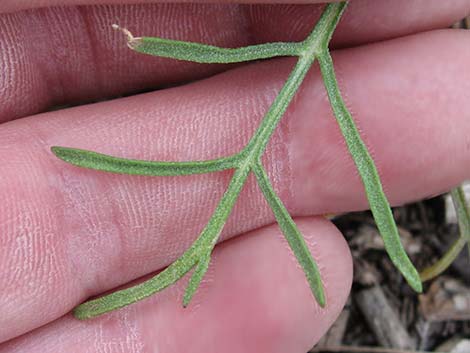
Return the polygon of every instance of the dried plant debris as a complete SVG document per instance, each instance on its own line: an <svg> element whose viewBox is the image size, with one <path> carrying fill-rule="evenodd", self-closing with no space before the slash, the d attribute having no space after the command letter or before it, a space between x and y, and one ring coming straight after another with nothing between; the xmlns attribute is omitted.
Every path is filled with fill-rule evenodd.
<svg viewBox="0 0 470 353"><path fill-rule="evenodd" d="M460 281L454 278L445 276L441 276L433 282L425 294L421 295L419 298L419 308L422 316L428 321L470 320L470 288L466 286Z"/></svg>
<svg viewBox="0 0 470 353"><path fill-rule="evenodd" d="M402 278L393 271L393 264L384 256L384 249L380 242L380 237L373 224L373 219L369 211L335 217L334 222L346 236L352 250L354 263L354 280L351 301L339 319L342 326L344 317L349 318L341 341L338 343L338 331L335 327L334 341L323 340L315 347L314 352L385 352L398 353L423 351L430 352L451 352L450 344L442 345L447 342L464 342L451 348L465 347L465 338L470 336L469 296L470 287L465 276L470 267L470 262L466 261L467 252L463 251L458 259L442 274L425 284L424 293L418 297L406 286ZM459 236L459 226L448 217L448 207L453 207L452 203L446 205L446 195L397 208L393 210L403 245L413 261L420 268L424 268L436 262ZM462 269L457 268L462 257ZM390 325L400 327L399 329L391 329Z"/></svg>
<svg viewBox="0 0 470 353"><path fill-rule="evenodd" d="M386 297L384 292L380 286L375 286L356 293L354 297L369 326L374 333L381 346L390 348L411 349L415 348L415 343L400 319L397 310L391 302Z"/></svg>
<svg viewBox="0 0 470 353"><path fill-rule="evenodd" d="M470 339L465 339L457 337L456 337L447 341L438 347L439 352L460 353L469 353L470 351Z"/></svg>

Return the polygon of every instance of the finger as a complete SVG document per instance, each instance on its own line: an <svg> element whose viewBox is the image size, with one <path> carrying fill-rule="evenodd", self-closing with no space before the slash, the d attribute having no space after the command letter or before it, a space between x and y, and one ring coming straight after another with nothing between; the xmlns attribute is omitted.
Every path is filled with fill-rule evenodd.
<svg viewBox="0 0 470 353"><path fill-rule="evenodd" d="M0 12L10 12L44 7L61 6L92 5L114 4L123 5L149 3L161 3L161 0L107 0L103 1L89 0L45 0L38 3L33 3L23 0L4 0L0 7ZM283 1L276 0L272 1L264 0L243 0L236 3L244 3L253 4L257 3L262 4L272 4L279 3L283 4L287 3L300 4L311 4L333 2L336 0L305 0ZM230 0L217 1L220 3L234 3ZM170 3L179 1L171 1L165 1ZM195 3L200 2L204 3L204 1L195 1Z"/></svg>
<svg viewBox="0 0 470 353"><path fill-rule="evenodd" d="M106 0L102 1L90 0L44 0L40 2L32 2L25 0L4 0L0 6L0 13L5 12L10 12L30 9L57 6L72 6L81 5L114 4L123 5L149 3L161 3L161 0ZM290 1L280 0L243 0L236 3L259 4L274 4L278 3L283 4L289 3L296 4L319 4L332 2L336 2L338 0L294 0ZM218 3L233 3L233 0L222 0ZM364 0L354 0L353 2L359 3L364 2ZM169 0L168 3L177 2L179 1ZM399 0L395 2L405 3L405 1ZM414 0L406 0L406 3L412 2ZM448 7L453 5L449 2ZM200 2L204 3L204 1L195 1ZM400 12L401 16L404 13Z"/></svg>
<svg viewBox="0 0 470 353"><path fill-rule="evenodd" d="M4 337L20 334L19 328L33 328L62 315L86 297L107 290L168 265L187 249L209 218L230 178L230 172L181 177L140 177L110 174L76 168L56 159L49 150L52 145L76 147L129 158L156 160L197 160L215 158L237 152L246 144L292 67L292 60L279 59L243 67L197 83L168 90L21 119L0 127L2 171L0 215L0 266L3 270L1 280L0 327L6 327ZM334 57L343 93L378 166L387 195L395 205L447 190L468 177L470 120L466 118L470 108L467 58L469 54L468 32L443 31L337 52ZM297 214L318 214L357 210L367 207L362 186L330 110L318 71L310 73L266 151L266 164L276 188L291 211ZM244 189L222 235L226 238L275 221L251 179ZM50 295L62 298L51 304Z"/></svg>
<svg viewBox="0 0 470 353"><path fill-rule="evenodd" d="M264 5L255 6L223 5L154 4L134 6L55 7L0 15L0 66L4 68L0 80L0 122L6 121L43 111L55 105L70 104L119 96L202 78L232 67L223 65L203 65L141 55L129 51L121 34L112 30L111 24L117 22L140 35L151 35L212 44L227 47L236 47L268 41L300 41L310 32L320 13L322 6ZM400 0L391 2L387 0L353 1L338 28L333 45L342 47L362 44L431 29L446 27L469 13L470 0ZM32 5L38 2L23 2ZM20 7L22 2L15 2Z"/></svg>
<svg viewBox="0 0 470 353"><path fill-rule="evenodd" d="M161 352L273 352L306 352L318 341L339 314L347 298L352 280L352 261L347 245L338 230L329 222L323 219L308 218L297 221L319 263L327 294L327 306L321 310L315 303L303 274L277 226L269 226L239 237L216 247L209 272L189 307L184 310L181 306L182 295L186 281L180 282L170 289L134 305L90 321L78 321L69 315L31 333L0 346L0 353L27 352L33 353L64 352L105 351L109 353L150 351Z"/></svg>

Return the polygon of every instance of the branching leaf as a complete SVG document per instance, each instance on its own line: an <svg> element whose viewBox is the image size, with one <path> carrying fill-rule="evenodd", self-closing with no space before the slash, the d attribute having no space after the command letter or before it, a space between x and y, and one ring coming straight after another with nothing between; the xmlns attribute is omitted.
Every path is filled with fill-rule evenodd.
<svg viewBox="0 0 470 353"><path fill-rule="evenodd" d="M321 70L332 108L363 181L370 205L388 252L392 260L415 290L421 291L421 284L418 273L407 256L399 240L398 232L373 161L368 152L340 95L327 45L348 3L342 2L328 4L313 31L302 43L269 43L240 48L221 48L209 45L158 38L135 37L127 30L114 26L125 33L128 38L128 44L132 49L147 54L202 63L231 63L263 59L279 56L298 56L298 61L252 138L242 151L235 155L214 160L190 162L159 162L124 159L83 150L61 147L52 147L53 154L67 162L82 167L109 172L138 175L159 176L173 176L206 173L229 169L235 169L231 182L206 226L192 246L179 258L155 277L143 283L82 304L73 311L81 319L93 317L138 301L173 284L192 269L195 268L183 298L183 305L188 306L210 264L210 256L222 230L245 183L249 174L253 171L264 195L274 214L292 250L304 271L313 294L320 305L325 305L325 296L318 267L311 255L299 230L274 190L260 160L273 133L316 58L319 58Z"/></svg>
<svg viewBox="0 0 470 353"><path fill-rule="evenodd" d="M225 224L227 219L231 212L249 173L249 169L245 167L237 169L227 189L206 226L192 246L179 258L159 274L139 285L115 292L106 296L93 300L87 302L78 306L74 311L74 315L79 319L87 319L118 309L146 298L168 287L180 279L201 261L205 261L210 255ZM184 299L186 306L197 288L190 287L189 292L189 297ZM204 270L204 267L195 270L197 274L193 282L196 283L200 271Z"/></svg>
<svg viewBox="0 0 470 353"><path fill-rule="evenodd" d="M195 255L197 248L197 240L194 245L189 249L183 255L164 270L154 277L138 285L125 289L117 291L103 297L88 301L76 307L73 312L75 317L81 320L88 319L101 315L110 311L118 309L146 298L157 292L161 291L174 283L180 279L196 265L197 259Z"/></svg>

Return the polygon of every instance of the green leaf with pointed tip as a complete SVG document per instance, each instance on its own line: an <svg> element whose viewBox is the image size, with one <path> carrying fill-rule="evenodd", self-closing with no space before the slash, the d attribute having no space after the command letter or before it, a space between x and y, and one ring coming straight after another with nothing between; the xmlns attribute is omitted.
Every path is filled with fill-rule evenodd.
<svg viewBox="0 0 470 353"><path fill-rule="evenodd" d="M204 276L208 269L210 262L210 252L208 255L200 259L196 266L194 271L186 288L183 300L183 306L186 307L188 306L198 288Z"/></svg>
<svg viewBox="0 0 470 353"><path fill-rule="evenodd" d="M130 38L128 45L134 50L141 53L156 56L188 61L200 63L216 63L223 64L244 62L281 56L297 56L300 48L300 43L270 43L237 48L224 48L203 44L152 37Z"/></svg>
<svg viewBox="0 0 470 353"><path fill-rule="evenodd" d="M325 86L331 105L332 109L345 140L348 148L358 170L362 180L372 213L384 242L385 248L392 261L402 274L413 289L418 292L422 292L422 284L418 272L408 257L400 241L399 234L390 207L389 203L384 193L377 169L376 168L374 162L362 140L352 117L345 105L338 86L331 56L328 50L324 50L318 57L319 63Z"/></svg>
<svg viewBox="0 0 470 353"><path fill-rule="evenodd" d="M214 172L235 168L239 162L240 156L236 155L224 158L202 161L180 162L151 161L120 158L86 150L55 146L50 149L60 159L76 166L97 170L115 173L135 175L154 176L174 176L198 174Z"/></svg>
<svg viewBox="0 0 470 353"><path fill-rule="evenodd" d="M267 201L270 206L281 229L287 241L303 270L311 289L313 295L321 307L325 307L326 299L320 273L318 267L309 250L301 233L285 207L275 192L263 167L259 164L254 167L253 170L259 185Z"/></svg>

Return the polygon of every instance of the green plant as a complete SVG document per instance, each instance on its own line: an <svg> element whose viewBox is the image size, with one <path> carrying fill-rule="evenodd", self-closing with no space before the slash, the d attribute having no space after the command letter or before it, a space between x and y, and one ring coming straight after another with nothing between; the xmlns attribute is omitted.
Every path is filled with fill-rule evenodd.
<svg viewBox="0 0 470 353"><path fill-rule="evenodd" d="M423 289L418 273L403 249L390 207L383 191L377 170L371 157L340 94L328 46L333 33L347 5L343 2L327 5L319 21L309 36L303 42L287 43L270 43L233 49L165 39L145 37L135 38L127 30L123 30L127 36L129 48L147 54L202 63L230 63L270 58L278 56L292 56L298 58L297 63L248 144L237 154L227 157L213 160L189 162L161 162L134 160L113 157L90 151L61 147L52 147L52 152L61 159L77 166L115 173L154 176L173 176L214 172L229 169L235 170L232 179L208 223L192 246L178 259L155 277L143 283L79 305L73 312L80 319L90 318L130 304L147 297L169 286L194 269L183 299L183 306L188 305L208 268L212 251L227 219L249 174L253 173L307 279L314 297L321 306L325 306L325 296L318 268L307 247L299 230L274 190L260 159L272 134L313 63L317 58L332 109L363 182L370 206L390 258L412 287L419 292Z"/></svg>
<svg viewBox="0 0 470 353"><path fill-rule="evenodd" d="M446 270L456 259L467 243L469 255L470 257L470 210L465 195L464 191L461 185L450 192L454 207L456 211L460 234L459 237L444 255L434 264L424 269L420 274L422 281L427 281L434 278Z"/></svg>

